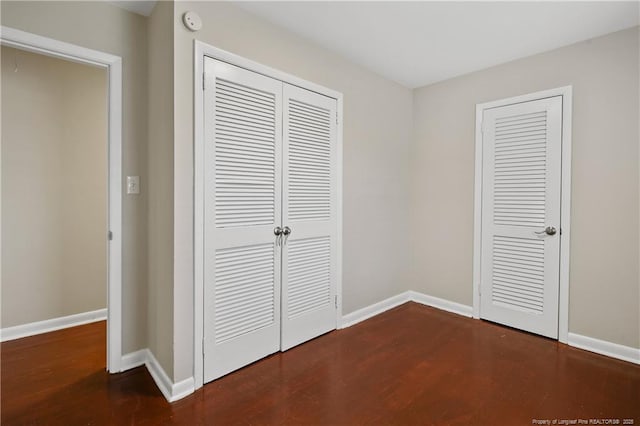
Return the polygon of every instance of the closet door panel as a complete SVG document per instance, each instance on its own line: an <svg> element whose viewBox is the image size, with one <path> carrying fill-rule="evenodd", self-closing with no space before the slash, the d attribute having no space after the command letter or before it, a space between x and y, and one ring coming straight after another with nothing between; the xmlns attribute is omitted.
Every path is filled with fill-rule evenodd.
<svg viewBox="0 0 640 426"><path fill-rule="evenodd" d="M281 252L275 243L274 227L281 225L282 159L282 82L212 59L205 59L205 146L204 150L205 174L204 197L205 201L204 348L204 382L210 381L270 354L280 349Z"/></svg>
<svg viewBox="0 0 640 426"><path fill-rule="evenodd" d="M283 195L283 223L292 230L283 243L282 294L282 351L336 328L337 238L337 179L336 100L301 88L284 84Z"/></svg>

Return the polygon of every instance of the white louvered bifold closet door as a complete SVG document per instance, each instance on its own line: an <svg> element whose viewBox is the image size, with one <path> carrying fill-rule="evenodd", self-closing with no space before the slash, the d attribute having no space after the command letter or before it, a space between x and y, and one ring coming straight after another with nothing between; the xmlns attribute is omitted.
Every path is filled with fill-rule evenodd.
<svg viewBox="0 0 640 426"><path fill-rule="evenodd" d="M282 295L282 351L336 328L337 238L337 104L336 100L301 88L285 84L283 100L284 107L283 214L283 224L291 229L291 234L285 238L283 246Z"/></svg>
<svg viewBox="0 0 640 426"><path fill-rule="evenodd" d="M205 57L205 135L204 158L205 165L204 204L205 212L204 265L204 381L208 382L279 350L280 340L281 251L275 244L274 227L281 225L282 105L282 82L221 62Z"/></svg>
<svg viewBox="0 0 640 426"><path fill-rule="evenodd" d="M482 238L480 316L485 319L553 338L558 338L561 159L562 96L538 100L485 110L483 118Z"/></svg>

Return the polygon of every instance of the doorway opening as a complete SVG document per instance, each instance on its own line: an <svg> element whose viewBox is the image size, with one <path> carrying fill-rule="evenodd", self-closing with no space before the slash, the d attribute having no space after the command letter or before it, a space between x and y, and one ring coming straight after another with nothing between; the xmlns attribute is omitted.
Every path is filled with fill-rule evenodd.
<svg viewBox="0 0 640 426"><path fill-rule="evenodd" d="M121 69L121 59L115 56L2 26L2 234L2 341L14 339L107 319L107 340L106 369L112 373L121 371Z"/></svg>

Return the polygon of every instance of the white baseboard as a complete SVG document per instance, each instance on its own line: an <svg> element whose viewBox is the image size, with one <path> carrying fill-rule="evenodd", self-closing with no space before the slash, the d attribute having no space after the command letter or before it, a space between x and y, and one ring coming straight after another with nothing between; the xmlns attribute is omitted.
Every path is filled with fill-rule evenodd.
<svg viewBox="0 0 640 426"><path fill-rule="evenodd" d="M638 364L640 364L640 349L630 347L610 342L589 337L573 333L568 333L568 345L610 357Z"/></svg>
<svg viewBox="0 0 640 426"><path fill-rule="evenodd" d="M121 371L126 371L140 366L145 365L146 361L148 357L148 349L143 349L123 355L121 359Z"/></svg>
<svg viewBox="0 0 640 426"><path fill-rule="evenodd" d="M153 354L149 349L144 349L124 355L121 362L122 372L142 365L144 364L161 392L168 402L173 402L183 398L191 394L195 391L195 385L194 378L190 377L177 383L173 383Z"/></svg>
<svg viewBox="0 0 640 426"><path fill-rule="evenodd" d="M422 293L414 291L407 291L371 305L348 314L342 317L342 328L346 328L356 324L407 302L411 301L467 317L472 317L473 310L471 306L465 305L435 297L426 295Z"/></svg>
<svg viewBox="0 0 640 426"><path fill-rule="evenodd" d="M409 301L409 292L405 292L376 303L343 316L342 319L342 324L341 328L347 328L372 317L405 303Z"/></svg>
<svg viewBox="0 0 640 426"><path fill-rule="evenodd" d="M10 327L4 328L0 330L0 341L3 342L63 329L108 319L107 318L107 308L97 310L46 320Z"/></svg>
<svg viewBox="0 0 640 426"><path fill-rule="evenodd" d="M164 370L151 351L147 350L147 357L145 363L147 369L156 383L156 384L162 393L169 402L172 402L172 393L171 391L173 384L172 380L168 376Z"/></svg>
<svg viewBox="0 0 640 426"><path fill-rule="evenodd" d="M172 394L172 398L168 402L173 402L183 398L195 392L195 384L194 377L190 377L179 382L173 384L171 390Z"/></svg>
<svg viewBox="0 0 640 426"><path fill-rule="evenodd" d="M427 295L416 291L409 291L409 297L411 301L460 315L467 317L473 317L473 310L472 306L465 305L436 297Z"/></svg>

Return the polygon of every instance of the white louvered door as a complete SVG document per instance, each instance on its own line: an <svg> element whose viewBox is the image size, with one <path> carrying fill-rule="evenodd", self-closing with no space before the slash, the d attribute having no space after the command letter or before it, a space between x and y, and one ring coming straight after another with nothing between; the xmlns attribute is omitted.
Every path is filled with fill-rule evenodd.
<svg viewBox="0 0 640 426"><path fill-rule="evenodd" d="M282 82L231 65L206 58L205 63L206 89L205 93L204 200L205 217L204 260L204 382L210 381L279 350L280 342L281 251L275 244L274 228L281 224L282 111Z"/></svg>
<svg viewBox="0 0 640 426"><path fill-rule="evenodd" d="M285 237L283 247L282 291L282 351L336 328L337 236L337 177L336 100L301 88L285 84L283 100L284 107L283 224L291 229L291 234Z"/></svg>
<svg viewBox="0 0 640 426"><path fill-rule="evenodd" d="M483 122L482 238L480 316L485 319L553 338L558 338L558 315L560 240L560 217L562 96L555 97L484 110Z"/></svg>
<svg viewBox="0 0 640 426"><path fill-rule="evenodd" d="M337 100L216 60L205 58L204 130L204 317L203 332L204 382L208 382L275 352L285 350L336 328L337 255L338 251ZM278 237L274 232L281 229L286 231Z"/></svg>

